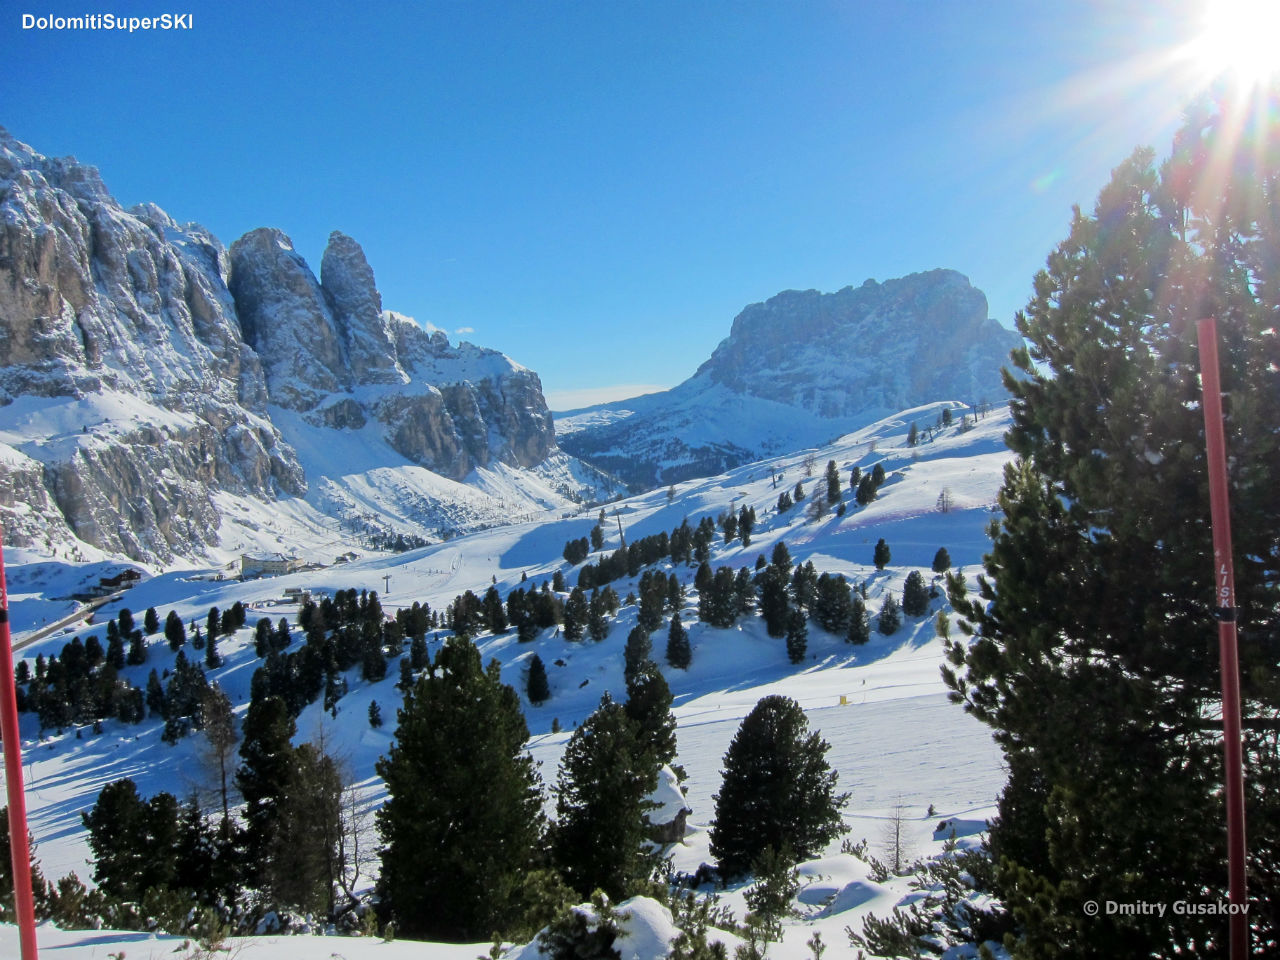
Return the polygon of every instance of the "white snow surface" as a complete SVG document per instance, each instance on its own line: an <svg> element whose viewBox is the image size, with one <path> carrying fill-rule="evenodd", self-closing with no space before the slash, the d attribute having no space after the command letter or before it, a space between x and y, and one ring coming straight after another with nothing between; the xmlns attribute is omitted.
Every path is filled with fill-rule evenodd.
<svg viewBox="0 0 1280 960"><path fill-rule="evenodd" d="M689 670L674 670L661 661L666 627L654 634L654 652L674 693L680 763L688 773L685 803L692 811L686 840L670 850L676 869L690 873L712 858L707 847L724 752L746 714L762 696L778 693L795 698L831 747L828 758L850 800L843 814L852 839L866 838L881 857L884 828L895 807L905 808L910 846L920 857L938 853L945 837L934 828L946 819L965 844L977 841L1005 779L1001 757L986 728L949 702L940 675L942 644L934 628L945 594L895 634L855 648L811 623L807 660L792 666L781 640L768 637L758 616L721 630L697 621L692 567L677 570L690 589L683 615L694 652ZM1001 439L1010 421L1000 408L964 431L955 425L914 449L905 444L908 424L932 421L932 407L902 412L817 449L744 466L721 476L658 490L608 505L605 552L618 548L620 522L628 541L751 504L759 516L750 547L716 541L712 565L745 566L784 540L794 560L867 584L872 618L889 590L899 595L907 574L919 569L929 581L934 553L943 545L967 577L977 574L1004 465L1013 458ZM525 522L481 531L412 552L248 582L214 579L220 571L171 571L151 575L97 615L100 624L126 606L138 616L149 606L202 621L211 605L224 609L239 599L249 607L248 627L218 644L225 664L210 673L244 713L255 667L251 627L261 617L295 619L297 608L282 601L287 586L326 592L354 587L375 590L388 611L421 600L440 610L465 589L480 595L493 583L504 597L525 578L537 587L561 568L572 586L577 575L560 557L564 543L588 534L600 510L594 508L565 516L548 509ZM168 747L155 720L132 726L106 721L103 730L38 731L35 715L22 715L29 820L43 872L51 880L72 871L89 880L88 850L80 817L108 781L132 776L141 793L207 794L194 736ZM591 714L605 690L624 698L622 648L637 611L625 605L604 642L569 644L553 630L524 645L511 634L478 638L483 658L500 660L504 679L519 691L531 732L529 747L549 788L572 728ZM871 880L868 865L834 844L818 859L802 865L797 915L769 956L789 960L811 956L805 943L816 930L837 957L851 953L844 930L916 896L905 879ZM398 666L391 662L386 680L366 685L353 670L335 720L313 703L298 719L298 742L322 734L343 759L370 810L385 797L373 765L392 743ZM8 553L15 641L69 605L59 599L114 565L72 563L27 550ZM248 960L270 958L475 958L489 947L317 936L233 939L229 954ZM70 960L183 956L181 939L111 931L67 932L44 925L39 933L44 955ZM665 909L651 901L629 901L624 958L662 957L674 932ZM848 513L812 519L807 507L825 488L822 473L829 459L840 469ZM868 471L879 461L889 475L877 501L859 509L847 492L851 465ZM536 653L547 666L552 697L536 708L524 699L526 665ZM150 662L122 672L135 685L174 659L160 634L149 639ZM775 515L777 496L800 480L809 496L785 515ZM19 650L21 658L55 654L70 635L58 634ZM0 924L0 956L18 956L17 929ZM876 572L871 552L882 536L893 550L890 567ZM725 890L722 900L743 919L745 883ZM370 701L378 700L389 725L374 731L366 720ZM949 489L955 507L943 514L936 506L942 488ZM635 587L634 579L612 584L621 598ZM527 946L509 955L533 960L537 948ZM374 497L351 483L345 495ZM340 533L331 531L329 547L341 546Z"/></svg>

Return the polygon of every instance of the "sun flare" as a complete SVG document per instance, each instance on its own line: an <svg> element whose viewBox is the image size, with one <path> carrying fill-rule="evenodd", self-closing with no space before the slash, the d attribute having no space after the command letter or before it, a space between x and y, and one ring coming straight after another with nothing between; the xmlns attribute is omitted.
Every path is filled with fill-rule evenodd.
<svg viewBox="0 0 1280 960"><path fill-rule="evenodd" d="M1240 85L1251 87L1262 84L1280 71L1280 0L1206 0L1200 34L1194 42L1195 57L1211 74L1232 76Z"/></svg>

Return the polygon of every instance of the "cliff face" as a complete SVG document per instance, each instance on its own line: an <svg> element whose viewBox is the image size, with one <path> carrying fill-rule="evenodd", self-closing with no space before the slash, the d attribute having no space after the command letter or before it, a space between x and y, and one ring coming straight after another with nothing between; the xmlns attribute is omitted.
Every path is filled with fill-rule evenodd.
<svg viewBox="0 0 1280 960"><path fill-rule="evenodd" d="M816 291L788 291L744 309L733 322L729 335L689 380L666 392L606 406L579 426L571 416L563 425L560 443L566 451L616 472L631 485L645 487L718 472L757 458L821 443L896 411L940 400L995 401L1005 396L999 371L1021 338L987 317L986 297L962 275L952 270L935 270L881 283L873 281L827 294Z"/></svg>
<svg viewBox="0 0 1280 960"><path fill-rule="evenodd" d="M254 230L227 249L198 224L179 225L153 204L125 210L111 197L95 169L70 159L47 159L0 129L0 496L11 544L38 545L73 537L110 552L162 563L204 555L220 542L218 494L270 500L307 495L309 481L275 411L299 412L318 428L343 431L371 429L403 458L457 480L492 462L530 468L555 451L553 429L537 377L496 352L449 341L382 309L371 268L356 241L334 232L324 256L320 282L279 230Z"/></svg>
<svg viewBox="0 0 1280 960"><path fill-rule="evenodd" d="M384 310L361 246L342 233L333 233L322 259L322 279L318 282L286 236L276 230L258 229L232 244L229 285L247 342L263 359L271 403L303 414L311 425L357 430L376 422L386 442L406 459L453 479L464 479L473 469L497 462L528 468L544 460L554 448L554 431L537 376L499 353L464 343L454 348L442 332L429 333L409 319Z"/></svg>
<svg viewBox="0 0 1280 960"><path fill-rule="evenodd" d="M1003 396L998 373L1020 338L987 317L987 298L958 272L939 269L881 283L870 281L829 294L812 291L788 291L744 309L734 320L731 331L695 375L739 393L794 406L829 420L858 414L874 406L896 411L937 399L975 400Z"/></svg>
<svg viewBox="0 0 1280 960"><path fill-rule="evenodd" d="M181 227L152 205L125 211L108 194L95 169L67 160L47 160L5 135L0 137L0 398L6 442L22 455L27 470L0 477L0 501L31 502L33 469L39 469L46 497L75 536L107 551L167 561L178 551L209 546L218 526L210 494L215 487L242 495L303 494L306 482L292 452L265 416L267 395L259 358L244 342L225 281L226 255L218 241L197 225Z"/></svg>

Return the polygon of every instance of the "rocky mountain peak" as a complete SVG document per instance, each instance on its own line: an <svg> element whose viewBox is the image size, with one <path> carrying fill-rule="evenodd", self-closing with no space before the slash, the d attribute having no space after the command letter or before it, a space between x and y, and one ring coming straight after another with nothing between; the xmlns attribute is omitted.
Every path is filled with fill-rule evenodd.
<svg viewBox="0 0 1280 960"><path fill-rule="evenodd" d="M294 249L291 239L277 228L256 228L231 244L228 287L233 297L245 341L263 358L271 401L290 409L305 411L315 408L326 395L348 389L351 382L342 341L324 293L306 261Z"/></svg>
<svg viewBox="0 0 1280 960"><path fill-rule="evenodd" d="M392 383L402 381L405 375L397 367L394 342L382 312L381 297L376 287L373 272L360 245L352 238L336 230L330 235L322 260L320 285L327 299L345 347L348 367L355 383Z"/></svg>
<svg viewBox="0 0 1280 960"><path fill-rule="evenodd" d="M955 270L937 269L882 282L872 280L831 293L789 290L744 308L732 322L730 333L689 380L666 392L611 404L567 428L559 440L564 449L643 487L719 472L752 459L824 442L893 412L939 401L996 401L1004 396L1000 370L1021 338L988 317L986 296Z"/></svg>
<svg viewBox="0 0 1280 960"><path fill-rule="evenodd" d="M372 270L359 243L339 231L331 234L318 279L281 230L256 228L227 248L197 223L181 225L153 203L124 210L109 194L96 169L74 160L45 158L0 128L0 444L0 505L17 545L79 540L112 553L168 564L176 556L195 557L220 544L221 495L271 500L308 494L309 485L296 451L321 452L307 462L337 510L353 510L354 499L337 499L324 456L342 430L350 448L371 451L365 470L404 469L406 461L459 482L492 462L531 468L556 452L553 426L536 376L498 353L460 344L383 311ZM351 464L331 465L340 484Z"/></svg>
<svg viewBox="0 0 1280 960"><path fill-rule="evenodd" d="M955 270L937 269L879 283L872 280L831 293L787 291L743 309L733 322L731 332L695 374L745 394L794 405L826 418L847 416L869 409L903 409L938 398L975 400L1000 394L998 371L1020 338L988 317L986 296Z"/></svg>

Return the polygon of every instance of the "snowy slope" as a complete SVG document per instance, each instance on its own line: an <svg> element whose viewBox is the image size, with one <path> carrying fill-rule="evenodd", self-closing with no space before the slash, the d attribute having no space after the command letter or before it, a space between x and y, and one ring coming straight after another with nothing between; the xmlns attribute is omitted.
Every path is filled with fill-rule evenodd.
<svg viewBox="0 0 1280 960"><path fill-rule="evenodd" d="M778 692L795 698L832 747L829 757L852 801L845 814L853 840L865 836L875 850L893 806L905 806L911 844L921 856L940 849L937 820L954 819L961 837L978 833L1004 780L999 753L984 727L947 702L939 671L941 648L932 617L946 601L935 598L928 616L907 619L901 632L855 648L811 625L807 661L790 665L782 641L768 637L757 617L724 631L697 622L692 568L680 569L691 590L682 617L689 629L694 655L688 671L662 667L675 696L680 762L689 773L690 834L673 852L676 869L692 872L709 858L706 829L713 818L721 758L740 721L762 696ZM913 568L926 574L938 546L946 546L955 566L976 574L1003 466L1011 457L1001 441L1008 412L996 410L966 431L954 426L914 449L904 442L910 423L933 424L938 404L896 414L822 448L750 464L712 478L638 496L610 505L605 551L617 549L619 520L629 541L749 503L760 517L750 546L716 544L713 565L749 565L784 540L794 560L868 584L872 614ZM587 534L599 512L594 510L485 530L409 553L245 583L199 579L178 571L151 577L103 612L172 608L189 620L239 600L250 606L249 624L264 616L293 618L297 608L276 604L290 585L328 591L353 587L376 589L386 609L426 601L439 610L464 589L480 594L493 582L504 596L525 578L537 585L562 568L572 585L575 576L560 557L564 542ZM108 721L101 735L70 731L38 739L34 716L23 715L31 826L46 877L88 872L80 811L90 807L103 783L130 775L145 796L163 789L183 796L201 788L196 738L165 746L155 721L129 727ZM622 648L637 611L624 605L606 641L571 645L550 631L530 644L518 644L513 635L479 638L483 657L501 661L504 679L524 694L523 672L535 652L547 663L552 699L538 707L526 706L533 752L549 785L571 729L591 712L606 689L623 695ZM883 916L908 893L905 879L876 884L864 863L833 845L825 858L802 867L801 914L771 956L798 959L809 955L803 943L815 929L840 955L847 941L842 931L870 911ZM368 703L377 700L389 718L398 700L395 663L384 681L366 686L354 671L335 720L313 703L298 720L299 740L323 734L343 757L370 810L383 796L373 765L395 736L390 726L374 731L367 723ZM830 458L847 481L850 466L882 463L889 476L877 502L814 521L801 505L778 517L773 510L779 492L801 480L815 494ZM40 562L24 553L12 571L30 599L14 611L15 631L32 630L46 614L37 595L58 595L83 574L79 564ZM50 942L68 943L57 955L79 960L123 947L131 958L172 951L171 942L134 934L76 936L49 931ZM226 663L211 674L238 703L242 717L256 660L248 628L218 645ZM396 957L398 949L375 941L322 940L324 955ZM173 657L162 639L152 638L150 663L125 670L134 684ZM872 548L881 536L892 546L893 563L880 573L872 565ZM281 947L266 940L236 944L246 958L268 957ZM65 635L31 645L21 656L57 653ZM317 948L308 937L287 949L290 956L310 957ZM436 946L416 956L462 957L458 947ZM935 505L943 487L950 489L955 508L944 514ZM745 907L738 887L725 895L741 919ZM16 942L12 928L0 927L0 954ZM646 929L660 929L660 917L644 906ZM660 659L666 634L654 634L655 656ZM612 584L622 597L635 585L626 580ZM814 462L814 477L804 477L807 460Z"/></svg>

